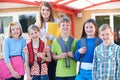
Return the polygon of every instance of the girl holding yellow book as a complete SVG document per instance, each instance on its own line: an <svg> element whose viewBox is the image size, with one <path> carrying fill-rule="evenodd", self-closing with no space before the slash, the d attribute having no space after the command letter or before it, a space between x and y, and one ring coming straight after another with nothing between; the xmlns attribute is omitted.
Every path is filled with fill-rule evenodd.
<svg viewBox="0 0 120 80"><path fill-rule="evenodd" d="M45 44L46 42L46 40L53 40L55 37L52 35L47 33L46 30L46 23L51 22L57 22L56 18L55 20L54 18L51 4L48 2L44 1L40 4L39 11L39 19L37 24L35 25L38 25L40 29L40 37ZM55 72L56 62L53 60L49 63L48 68L48 72L49 80L55 80ZM51 46L50 44L49 47ZM51 54L52 56L52 53Z"/></svg>

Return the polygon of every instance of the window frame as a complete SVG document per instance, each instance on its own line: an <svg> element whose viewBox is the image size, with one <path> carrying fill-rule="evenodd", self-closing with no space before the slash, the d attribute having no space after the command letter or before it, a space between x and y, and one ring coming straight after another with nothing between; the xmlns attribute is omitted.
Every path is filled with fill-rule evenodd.
<svg viewBox="0 0 120 80"><path fill-rule="evenodd" d="M13 20L14 21L18 21L19 23L19 15L23 15L30 14L28 15L32 14L35 14L36 16L36 21L37 21L39 17L37 16L39 16L38 13L39 15L38 11L22 11L18 12L0 12L0 17L3 17L12 16ZM5 34L5 33L4 32L4 34Z"/></svg>
<svg viewBox="0 0 120 80"><path fill-rule="evenodd" d="M120 12L111 12L107 13L94 13L92 14L92 18L96 20L95 17L98 16L110 16L110 20L109 21L111 22L109 22L112 29L114 32L114 16L116 15L120 15Z"/></svg>

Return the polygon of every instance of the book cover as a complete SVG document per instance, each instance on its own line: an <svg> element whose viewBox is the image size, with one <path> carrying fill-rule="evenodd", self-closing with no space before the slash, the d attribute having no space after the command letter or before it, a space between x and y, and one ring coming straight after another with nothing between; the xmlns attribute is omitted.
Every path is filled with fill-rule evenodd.
<svg viewBox="0 0 120 80"><path fill-rule="evenodd" d="M46 24L46 31L47 33L52 35L56 38L58 38L60 35L60 31L59 24L54 22L49 22L47 23ZM47 44L50 45L52 44L52 40L47 40Z"/></svg>

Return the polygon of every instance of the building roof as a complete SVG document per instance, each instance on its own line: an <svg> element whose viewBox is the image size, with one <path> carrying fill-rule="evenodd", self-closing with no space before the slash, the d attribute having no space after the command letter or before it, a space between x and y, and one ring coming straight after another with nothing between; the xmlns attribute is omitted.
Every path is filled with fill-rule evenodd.
<svg viewBox="0 0 120 80"><path fill-rule="evenodd" d="M71 14L75 14L84 10L88 10L93 9L91 10L95 9L99 9L104 8L102 9L120 8L120 0L4 0L0 0L0 8L4 8L17 7L26 7L39 6L41 2L42 1L47 1L51 2L52 5L54 10L65 12ZM102 7L102 5L106 6L107 7ZM8 5L11 4L13 5Z"/></svg>
<svg viewBox="0 0 120 80"><path fill-rule="evenodd" d="M72 15L71 19L72 17L71 21L72 19L72 34L74 37L74 18L76 14L84 10L92 10L107 9L115 9L119 8L120 10L120 0L0 0L0 9L11 8L16 8L31 7L35 7L40 5L41 1L49 1L52 5L53 10L59 11L60 12L64 12L68 14L71 14Z"/></svg>

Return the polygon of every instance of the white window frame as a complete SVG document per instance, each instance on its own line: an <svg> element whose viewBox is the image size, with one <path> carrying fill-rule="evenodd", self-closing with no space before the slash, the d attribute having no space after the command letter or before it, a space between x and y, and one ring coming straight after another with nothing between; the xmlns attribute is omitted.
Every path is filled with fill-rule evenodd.
<svg viewBox="0 0 120 80"><path fill-rule="evenodd" d="M12 16L13 17L13 21L19 21L18 17L20 16L18 15L31 14L36 14L36 20L38 20L38 11L22 11L20 12L2 12L0 13L0 17L8 16Z"/></svg>
<svg viewBox="0 0 120 80"><path fill-rule="evenodd" d="M114 17L112 16L116 15L120 15L120 12L112 12L108 13L94 13L93 12L92 17L94 20L96 16L110 16L110 22L109 22L112 29L114 32L114 18L113 20Z"/></svg>
<svg viewBox="0 0 120 80"><path fill-rule="evenodd" d="M36 21L37 21L39 17L37 16L39 16L39 12L37 11L21 11L19 12L2 12L0 13L0 17L4 17L11 16L13 17L13 21L19 21L19 15L20 15L29 14L27 15L31 14L35 14L36 16Z"/></svg>

